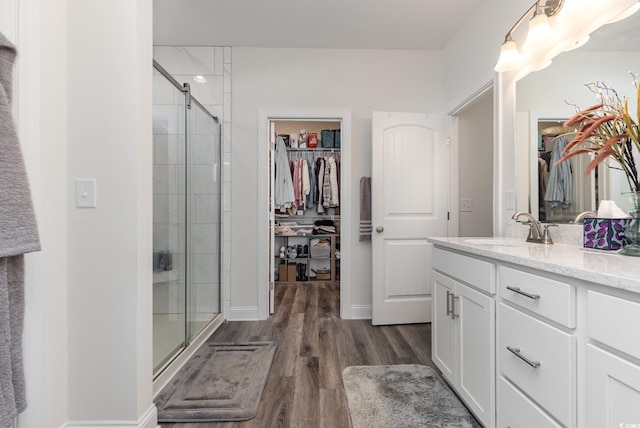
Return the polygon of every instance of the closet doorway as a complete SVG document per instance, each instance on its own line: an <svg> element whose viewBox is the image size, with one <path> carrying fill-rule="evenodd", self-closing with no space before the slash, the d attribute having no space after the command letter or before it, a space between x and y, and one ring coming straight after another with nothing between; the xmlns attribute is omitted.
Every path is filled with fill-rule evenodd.
<svg viewBox="0 0 640 428"><path fill-rule="evenodd" d="M265 221L259 223L259 285L258 308L261 319L266 319L274 310L274 293L277 285L323 283L328 287L340 289L340 313L342 318L350 318L351 296L349 260L351 227L350 127L350 111L319 111L287 110L260 111L260 176L265 178L259 190L259 204Z"/></svg>

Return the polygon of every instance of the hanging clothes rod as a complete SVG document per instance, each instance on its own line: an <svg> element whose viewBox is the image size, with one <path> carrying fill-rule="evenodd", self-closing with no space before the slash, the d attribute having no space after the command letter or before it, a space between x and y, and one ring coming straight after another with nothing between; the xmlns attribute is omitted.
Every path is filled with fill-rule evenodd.
<svg viewBox="0 0 640 428"><path fill-rule="evenodd" d="M167 71L154 59L153 62L153 67L172 83L176 88L182 92L188 94L189 101L194 103L202 109L205 113L209 117L219 124L219 120L218 117L212 114L191 94L190 89L189 83L181 84ZM191 108L190 104L188 104L187 108Z"/></svg>

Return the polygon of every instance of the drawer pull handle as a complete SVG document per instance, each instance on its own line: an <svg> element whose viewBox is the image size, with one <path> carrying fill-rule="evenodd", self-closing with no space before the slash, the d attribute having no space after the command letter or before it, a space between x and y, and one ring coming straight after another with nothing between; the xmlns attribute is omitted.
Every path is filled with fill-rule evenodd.
<svg viewBox="0 0 640 428"><path fill-rule="evenodd" d="M540 299L540 295L527 293L528 292L523 291L518 287L507 286L506 288L509 290L519 294L527 297L531 299L536 300Z"/></svg>
<svg viewBox="0 0 640 428"><path fill-rule="evenodd" d="M518 348L514 348L509 346L505 347L512 353L529 365L534 368L538 368L541 364L540 362L535 362L528 359L522 355L521 356L520 349Z"/></svg>
<svg viewBox="0 0 640 428"><path fill-rule="evenodd" d="M456 319L460 316L455 313L455 299L459 298L453 293L447 290L446 293L446 315L449 316L450 314L452 319Z"/></svg>

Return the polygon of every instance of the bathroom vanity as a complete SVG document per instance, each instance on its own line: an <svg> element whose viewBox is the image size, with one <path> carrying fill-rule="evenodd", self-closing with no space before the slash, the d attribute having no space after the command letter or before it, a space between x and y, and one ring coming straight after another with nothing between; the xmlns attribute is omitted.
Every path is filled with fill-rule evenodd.
<svg viewBox="0 0 640 428"><path fill-rule="evenodd" d="M529 243L513 238L430 238L433 248L432 280L433 292L432 359L463 401L486 427L514 428L575 427L599 428L608 427L640 427L640 259L616 254L585 250L575 245Z"/></svg>

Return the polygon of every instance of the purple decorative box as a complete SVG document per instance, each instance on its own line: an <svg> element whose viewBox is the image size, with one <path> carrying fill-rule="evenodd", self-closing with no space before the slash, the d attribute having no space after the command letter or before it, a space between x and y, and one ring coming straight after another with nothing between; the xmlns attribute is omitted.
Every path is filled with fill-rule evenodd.
<svg viewBox="0 0 640 428"><path fill-rule="evenodd" d="M631 221L630 218L613 219L607 218L585 218L583 224L583 244L584 248L588 248L601 250L614 251L621 249L625 245L632 242L629 239L624 237L624 231Z"/></svg>

